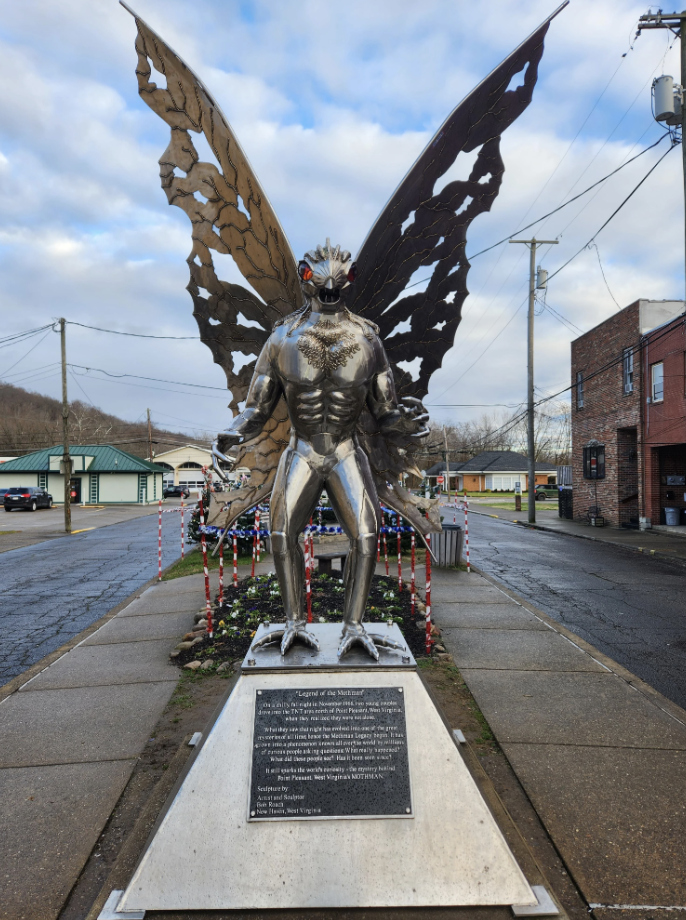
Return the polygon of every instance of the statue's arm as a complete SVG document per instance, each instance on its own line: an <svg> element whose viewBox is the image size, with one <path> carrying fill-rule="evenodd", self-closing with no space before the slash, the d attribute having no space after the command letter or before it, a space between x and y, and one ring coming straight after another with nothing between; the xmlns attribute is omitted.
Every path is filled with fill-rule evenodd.
<svg viewBox="0 0 686 920"><path fill-rule="evenodd" d="M272 363L273 342L271 336L264 346L258 358L247 396L245 409L235 417L227 430L218 436L217 445L220 452L224 453L232 446L257 436L270 417L281 394L281 387Z"/></svg>
<svg viewBox="0 0 686 920"><path fill-rule="evenodd" d="M404 397L400 402L396 394L393 373L382 345L377 341L378 351L377 370L372 378L367 399L368 408L379 424L381 433L393 440L402 441L409 437L416 438L426 437L429 433L427 425L429 417L420 400L410 397Z"/></svg>

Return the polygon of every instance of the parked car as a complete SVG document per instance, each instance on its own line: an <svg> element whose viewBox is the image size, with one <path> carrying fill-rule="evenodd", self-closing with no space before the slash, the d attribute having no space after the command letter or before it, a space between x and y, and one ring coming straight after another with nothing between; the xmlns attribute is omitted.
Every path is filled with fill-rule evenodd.
<svg viewBox="0 0 686 920"><path fill-rule="evenodd" d="M36 511L38 507L51 508L53 504L53 498L45 489L33 487L10 487L3 497L4 508L6 512L21 508Z"/></svg>
<svg viewBox="0 0 686 920"><path fill-rule="evenodd" d="M190 493L189 489L185 486L170 485L165 487L163 490L163 497L166 498L170 497L187 498L189 497Z"/></svg>
<svg viewBox="0 0 686 920"><path fill-rule="evenodd" d="M557 499L558 495L558 487L555 485L540 484L536 486L535 495L536 500Z"/></svg>

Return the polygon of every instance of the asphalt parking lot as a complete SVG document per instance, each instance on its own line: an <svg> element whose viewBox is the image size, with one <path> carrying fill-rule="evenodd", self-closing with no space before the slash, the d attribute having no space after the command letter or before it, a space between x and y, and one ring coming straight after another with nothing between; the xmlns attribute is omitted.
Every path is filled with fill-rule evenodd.
<svg viewBox="0 0 686 920"><path fill-rule="evenodd" d="M63 505L59 505L49 509L39 509L35 512L16 510L9 512L0 511L0 553L58 538L65 537ZM132 504L115 506L88 506L72 505L72 533L86 532L146 516L157 514L158 506ZM163 508L180 507L180 500L168 499L163 502ZM186 504L196 501L193 495L186 502Z"/></svg>

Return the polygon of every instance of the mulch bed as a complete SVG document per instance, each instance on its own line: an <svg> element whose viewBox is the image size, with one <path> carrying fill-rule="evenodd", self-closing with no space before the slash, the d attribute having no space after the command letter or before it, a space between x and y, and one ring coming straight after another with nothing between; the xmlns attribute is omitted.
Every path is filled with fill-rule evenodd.
<svg viewBox="0 0 686 920"><path fill-rule="evenodd" d="M219 608L217 596L213 607L214 635L212 639L199 631L195 637L201 639L191 647L179 650L173 659L176 664L182 666L192 661L204 662L210 659L218 665L225 661L242 660L249 648L256 630L261 622L283 623L285 619L276 575L264 575L240 580L235 588L232 584L224 588L224 602ZM405 587L399 594L397 576L374 576L365 616L365 624L391 620L398 624L415 659L426 656L426 645L423 616L418 607L412 617L410 591ZM336 573L332 576L314 574L311 581L313 623L342 622L343 586Z"/></svg>

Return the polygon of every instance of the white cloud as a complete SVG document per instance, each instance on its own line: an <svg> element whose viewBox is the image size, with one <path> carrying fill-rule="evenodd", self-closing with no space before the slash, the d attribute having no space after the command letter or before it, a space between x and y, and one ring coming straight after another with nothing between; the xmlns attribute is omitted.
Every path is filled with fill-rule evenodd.
<svg viewBox="0 0 686 920"><path fill-rule="evenodd" d="M297 255L328 236L355 251L389 196L442 120L467 92L550 12L550 0L502 0L488 17L479 6L403 0L349 1L344 10L309 0L242 4L237 0L135 0L136 9L197 71L226 113L279 216ZM137 96L133 21L121 7L107 0L17 3L4 0L0 77L7 90L0 98L0 260L3 273L3 329L14 332L64 315L75 321L132 331L196 335L186 283L190 233L186 216L168 205L159 185L157 161L167 143L168 129ZM551 24L532 105L503 137L504 183L492 211L479 217L470 230L468 252L475 253L551 209L613 169L660 135L650 116L649 84L667 47L665 34L647 32L622 59L642 6L611 0L577 0ZM455 345L432 382L429 401L464 403L520 402L525 388L525 306L511 319L526 296L527 262L524 247L506 245L475 259L467 282L470 290ZM683 210L680 154L673 151L597 240L608 284L622 306L639 297L681 297L683 286ZM69 357L77 364L223 387L224 378L201 343L120 339L69 327ZM594 197L593 193L528 232L561 241L541 258L552 272L585 244L666 148L666 143L625 169ZM227 419L223 394L192 397L87 378L78 381L102 408L133 418L149 405L154 413L219 429ZM602 278L595 250L588 250L549 283L550 306L585 330L617 309ZM547 311L537 318L537 384L545 391L568 382L570 331ZM25 362L36 369L57 352L50 337ZM55 396L59 380L37 378L31 385ZM664 68L678 73L678 44L665 57ZM470 411L436 409L437 420L466 417ZM0 372L23 352L7 348Z"/></svg>

